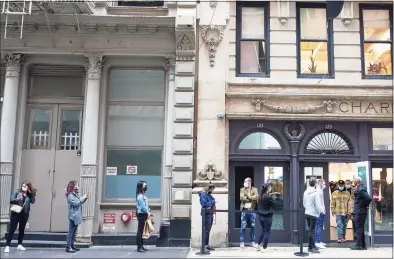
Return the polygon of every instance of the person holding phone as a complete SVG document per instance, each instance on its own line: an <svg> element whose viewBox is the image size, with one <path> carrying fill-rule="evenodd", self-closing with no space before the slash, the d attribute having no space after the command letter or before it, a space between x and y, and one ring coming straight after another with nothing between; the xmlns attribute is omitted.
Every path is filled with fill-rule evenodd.
<svg viewBox="0 0 394 259"><path fill-rule="evenodd" d="M78 227L82 222L82 205L88 198L88 194L86 194L81 197L79 193L79 184L76 180L71 180L68 185L66 189L66 194L68 206L68 211L69 227L67 236L66 251L68 253L74 253L81 249L76 248L74 244L75 243L76 235Z"/></svg>

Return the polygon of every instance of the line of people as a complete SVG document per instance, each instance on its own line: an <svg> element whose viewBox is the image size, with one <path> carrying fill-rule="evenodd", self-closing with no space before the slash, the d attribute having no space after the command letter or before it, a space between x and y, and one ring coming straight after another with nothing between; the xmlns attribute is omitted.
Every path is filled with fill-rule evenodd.
<svg viewBox="0 0 394 259"><path fill-rule="evenodd" d="M5 253L9 253L11 241L19 224L17 251L24 251L27 249L22 245L26 226L29 219L29 215L31 206L36 201L37 189L33 187L32 183L28 181L24 181L18 189L11 195L10 204L10 222L6 242ZM80 250L75 245L76 236L78 227L82 222L82 205L85 203L89 196L86 194L81 196L79 192L79 183L72 179L68 184L65 190L65 194L67 201L69 226L66 241L66 247L65 251L68 253L75 253ZM146 197L147 184L144 180L137 183L136 194L136 206L138 222L136 241L138 252L144 252L148 251L143 245L143 233L146 221L152 217L150 210L147 195Z"/></svg>

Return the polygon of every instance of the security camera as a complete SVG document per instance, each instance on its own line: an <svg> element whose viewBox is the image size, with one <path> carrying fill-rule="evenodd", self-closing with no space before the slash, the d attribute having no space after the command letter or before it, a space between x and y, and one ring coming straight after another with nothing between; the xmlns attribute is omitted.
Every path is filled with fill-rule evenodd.
<svg viewBox="0 0 394 259"><path fill-rule="evenodd" d="M219 113L217 113L217 118L222 119L225 117L225 113L221 112Z"/></svg>

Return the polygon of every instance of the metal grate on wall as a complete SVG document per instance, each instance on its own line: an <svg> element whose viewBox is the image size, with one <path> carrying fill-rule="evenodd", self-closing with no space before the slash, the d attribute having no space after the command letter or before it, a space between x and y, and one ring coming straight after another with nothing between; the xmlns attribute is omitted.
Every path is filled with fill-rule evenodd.
<svg viewBox="0 0 394 259"><path fill-rule="evenodd" d="M79 77L84 76L86 75L86 71L85 67L81 66L58 65L37 65L37 64L30 67L28 72L29 76L66 76Z"/></svg>

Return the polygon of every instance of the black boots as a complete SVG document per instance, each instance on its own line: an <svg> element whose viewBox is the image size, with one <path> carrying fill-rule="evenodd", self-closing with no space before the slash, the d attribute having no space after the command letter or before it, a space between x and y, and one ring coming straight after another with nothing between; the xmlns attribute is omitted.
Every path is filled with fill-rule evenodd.
<svg viewBox="0 0 394 259"><path fill-rule="evenodd" d="M75 247L76 246L72 246L71 248L76 251L80 251L80 249Z"/></svg>

